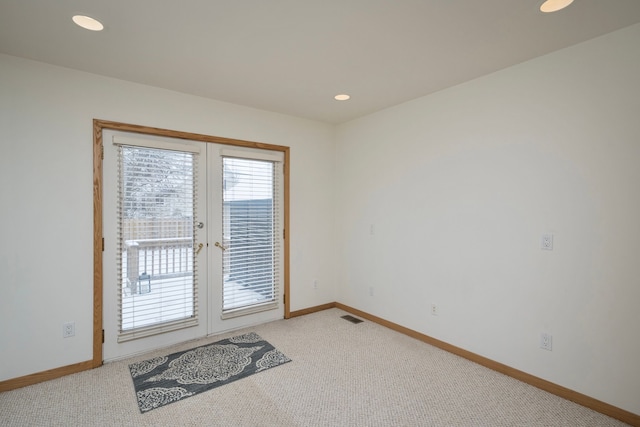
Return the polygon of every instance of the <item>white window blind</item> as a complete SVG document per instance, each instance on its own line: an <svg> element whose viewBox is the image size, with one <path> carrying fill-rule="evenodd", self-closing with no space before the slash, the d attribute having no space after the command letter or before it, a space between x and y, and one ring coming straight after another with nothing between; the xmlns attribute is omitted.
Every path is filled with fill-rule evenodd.
<svg viewBox="0 0 640 427"><path fill-rule="evenodd" d="M119 178L118 203L118 280L119 342L195 325L198 318L197 283L197 267L194 252L194 216L197 198L197 165L195 152L135 145L118 145L118 174Z"/></svg>
<svg viewBox="0 0 640 427"><path fill-rule="evenodd" d="M273 161L229 157L223 156L223 244L225 248L223 256L223 306L222 317L226 318L271 309L277 308L280 289L280 251L282 231L280 224L279 194L281 173L277 173L283 164Z"/></svg>

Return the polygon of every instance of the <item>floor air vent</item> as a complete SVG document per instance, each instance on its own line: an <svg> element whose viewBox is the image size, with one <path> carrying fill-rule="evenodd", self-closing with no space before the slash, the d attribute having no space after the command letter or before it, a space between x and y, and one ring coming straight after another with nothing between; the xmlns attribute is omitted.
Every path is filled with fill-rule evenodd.
<svg viewBox="0 0 640 427"><path fill-rule="evenodd" d="M341 318L349 321L355 324L363 322L363 320L357 318L350 315L343 315L345 316L341 316Z"/></svg>

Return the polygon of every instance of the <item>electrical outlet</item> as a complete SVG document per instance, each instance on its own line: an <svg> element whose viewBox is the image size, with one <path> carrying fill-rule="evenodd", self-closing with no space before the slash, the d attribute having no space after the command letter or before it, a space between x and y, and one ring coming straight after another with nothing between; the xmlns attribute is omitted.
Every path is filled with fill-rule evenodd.
<svg viewBox="0 0 640 427"><path fill-rule="evenodd" d="M313 287L314 289L318 289L318 280L316 279L314 279L313 283Z"/></svg>
<svg viewBox="0 0 640 427"><path fill-rule="evenodd" d="M66 322L68 323L63 323L63 338L73 337L75 334L75 322Z"/></svg>
<svg viewBox="0 0 640 427"><path fill-rule="evenodd" d="M540 348L545 350L552 351L552 335L547 333L541 333L540 338Z"/></svg>
<svg viewBox="0 0 640 427"><path fill-rule="evenodd" d="M374 288L375 287L371 286L369 288L369 294L370 296L374 296Z"/></svg>
<svg viewBox="0 0 640 427"><path fill-rule="evenodd" d="M546 250L553 250L553 234L547 233L542 235L541 242L541 249Z"/></svg>
<svg viewBox="0 0 640 427"><path fill-rule="evenodd" d="M438 308L436 304L431 304L431 315L436 316L438 315Z"/></svg>

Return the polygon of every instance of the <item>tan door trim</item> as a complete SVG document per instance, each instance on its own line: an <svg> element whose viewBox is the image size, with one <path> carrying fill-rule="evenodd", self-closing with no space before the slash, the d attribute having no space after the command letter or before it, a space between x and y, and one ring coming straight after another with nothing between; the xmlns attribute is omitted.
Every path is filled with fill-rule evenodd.
<svg viewBox="0 0 640 427"><path fill-rule="evenodd" d="M102 132L106 129L204 142L269 150L282 152L284 156L284 226L284 316L287 320L291 316L290 307L290 265L289 261L290 247L289 243L290 239L290 213L289 208L290 196L289 191L290 147L263 143L170 130L144 126L94 119L93 124L93 192L94 236L94 275L93 346L93 357L91 367L96 367L102 365L103 323L103 268L102 255L104 242L103 237L103 156L104 150Z"/></svg>

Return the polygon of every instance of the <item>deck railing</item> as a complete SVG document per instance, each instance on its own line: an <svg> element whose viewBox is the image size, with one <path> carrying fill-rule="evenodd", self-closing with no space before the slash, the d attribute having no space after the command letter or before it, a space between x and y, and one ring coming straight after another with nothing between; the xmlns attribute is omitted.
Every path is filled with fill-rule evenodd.
<svg viewBox="0 0 640 427"><path fill-rule="evenodd" d="M139 281L149 279L175 277L193 274L193 240L191 236L185 238L143 239L125 241L126 258L127 262L126 269L126 276L128 280L128 286L133 293L139 293Z"/></svg>

